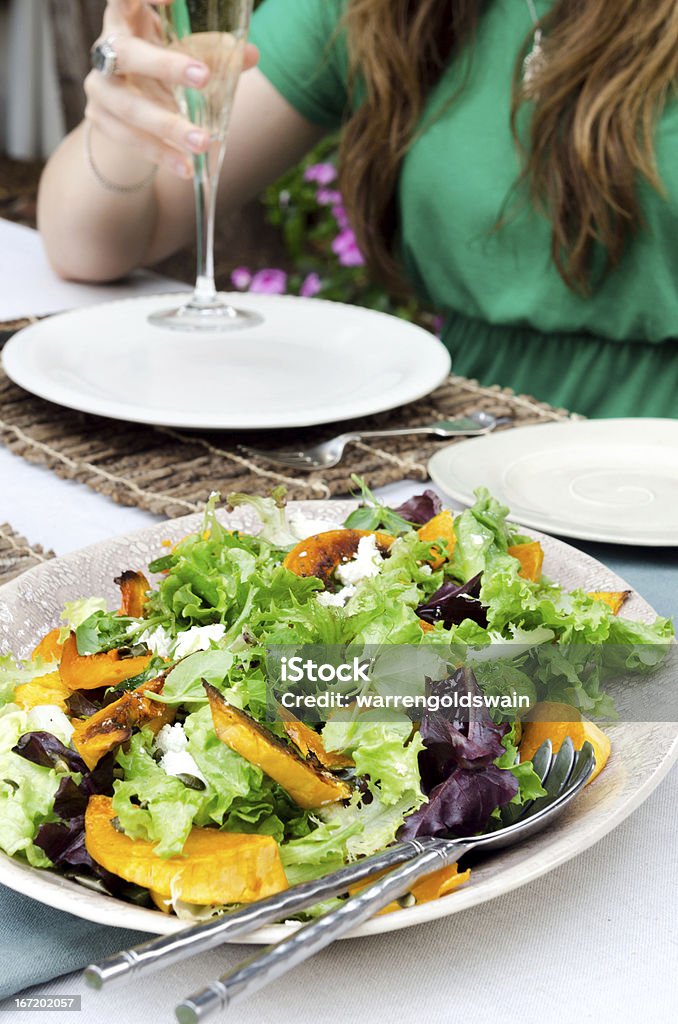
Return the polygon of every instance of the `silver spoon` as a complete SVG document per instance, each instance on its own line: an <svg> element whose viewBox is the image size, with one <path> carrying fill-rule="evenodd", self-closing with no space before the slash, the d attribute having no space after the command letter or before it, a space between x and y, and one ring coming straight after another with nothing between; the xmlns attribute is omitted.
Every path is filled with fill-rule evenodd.
<svg viewBox="0 0 678 1024"><path fill-rule="evenodd" d="M303 926L287 938L250 958L177 1006L176 1013L179 1024L196 1024L218 1010L223 1010L251 995L324 948L371 917L390 903L409 892L415 882L441 868L455 863L473 848L494 849L510 846L535 834L553 821L586 784L595 767L595 753L587 741L576 754L571 739L567 738L557 755L553 757L550 739L542 745L532 761L548 794L527 805L517 820L510 823L510 812L495 830L465 839L421 838L410 843L419 846L418 855L341 904L338 908Z"/></svg>

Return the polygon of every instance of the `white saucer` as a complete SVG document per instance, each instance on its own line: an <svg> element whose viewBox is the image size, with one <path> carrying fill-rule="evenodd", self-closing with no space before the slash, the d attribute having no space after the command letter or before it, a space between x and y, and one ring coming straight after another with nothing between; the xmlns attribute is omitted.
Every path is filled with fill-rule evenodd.
<svg viewBox="0 0 678 1024"><path fill-rule="evenodd" d="M464 503L472 503L474 489L482 485L511 508L511 519L553 534L588 540L643 546L678 546L678 421L669 419L615 419L557 423L519 428L463 442L438 450L429 463L430 478L448 495Z"/></svg>

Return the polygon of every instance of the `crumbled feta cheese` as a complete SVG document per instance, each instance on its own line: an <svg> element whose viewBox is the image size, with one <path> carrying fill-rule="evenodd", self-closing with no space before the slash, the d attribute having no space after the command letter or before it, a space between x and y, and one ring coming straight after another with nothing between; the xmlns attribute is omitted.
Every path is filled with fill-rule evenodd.
<svg viewBox="0 0 678 1024"><path fill-rule="evenodd" d="M207 785L207 781L203 775L191 754L186 751L178 752L170 751L161 758L160 765L167 775L173 776L186 775L198 779Z"/></svg>
<svg viewBox="0 0 678 1024"><path fill-rule="evenodd" d="M154 749L162 753L159 766L169 775L175 776L182 775L190 775L208 784L192 756L187 750L188 740L182 725L178 724L166 725L158 732L154 742Z"/></svg>
<svg viewBox="0 0 678 1024"><path fill-rule="evenodd" d="M371 534L360 538L356 554L352 560L338 566L335 574L342 584L349 585L359 584L363 580L378 575L384 560L377 546L375 536Z"/></svg>
<svg viewBox="0 0 678 1024"><path fill-rule="evenodd" d="M332 530L341 529L341 525L328 520L316 519L310 519L299 512L290 512L288 515L288 522L291 532L301 541L317 534L327 532Z"/></svg>
<svg viewBox="0 0 678 1024"><path fill-rule="evenodd" d="M174 640L170 633L162 626L158 626L151 630L146 630L138 637L138 642L143 643L155 654L168 660Z"/></svg>
<svg viewBox="0 0 678 1024"><path fill-rule="evenodd" d="M324 591L317 593L317 602L323 606L328 607L343 607L347 602L356 592L356 586L352 585L348 585L336 592Z"/></svg>
<svg viewBox="0 0 678 1024"><path fill-rule="evenodd" d="M423 575L428 576L432 575L433 570L431 565L425 564L420 566L420 571Z"/></svg>
<svg viewBox="0 0 678 1024"><path fill-rule="evenodd" d="M210 649L212 642L217 642L222 639L226 631L226 627L222 624L214 624L203 626L194 626L184 632L180 633L176 640L173 653L175 658L181 658L197 652Z"/></svg>
<svg viewBox="0 0 678 1024"><path fill-rule="evenodd" d="M178 723L176 724L166 724L160 729L155 738L154 748L164 754L170 752L181 752L187 749L188 740L182 725Z"/></svg>
<svg viewBox="0 0 678 1024"><path fill-rule="evenodd" d="M27 731L43 731L52 733L64 743L68 744L75 729L69 719L57 705L46 704L34 706L27 714Z"/></svg>

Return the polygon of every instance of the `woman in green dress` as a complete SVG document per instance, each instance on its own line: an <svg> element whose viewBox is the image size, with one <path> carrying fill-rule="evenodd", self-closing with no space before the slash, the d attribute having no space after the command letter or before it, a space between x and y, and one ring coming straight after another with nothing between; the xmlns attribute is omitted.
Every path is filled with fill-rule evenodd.
<svg viewBox="0 0 678 1024"><path fill-rule="evenodd" d="M678 416L678 6L674 0L266 0L254 14L252 38L260 54L250 48L235 103L221 193L223 211L241 204L301 158L326 133L341 129L341 188L356 238L374 273L395 289L407 284L446 318L443 336L457 373L509 387L588 415ZM178 115L167 85L205 86L209 72L205 66L155 46L152 9L136 0L109 0L102 38L113 37L117 75L90 74L86 123L71 133L49 162L41 187L38 217L52 263L63 276L105 281L162 258L189 241L193 232L190 154L206 150L208 138Z"/></svg>

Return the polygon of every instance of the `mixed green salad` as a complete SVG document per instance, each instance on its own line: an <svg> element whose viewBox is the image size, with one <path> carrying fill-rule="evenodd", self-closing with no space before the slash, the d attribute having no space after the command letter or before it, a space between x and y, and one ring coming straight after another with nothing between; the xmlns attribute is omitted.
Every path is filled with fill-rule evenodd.
<svg viewBox="0 0 678 1024"><path fill-rule="evenodd" d="M0 847L6 853L124 899L194 918L324 874L356 858L376 852L402 836L472 834L488 827L500 808L533 799L543 793L529 757L521 756L521 716L486 704L463 712L452 701L414 716L401 709L361 710L348 695L342 712L331 709L311 725L283 707L266 669L269 650L325 645L354 652L408 650L445 650L448 671L425 685L437 695L526 695L530 704L560 701L586 716L614 714L604 683L625 649L628 669L644 671L653 658L636 656L637 644L661 657L674 629L667 619L645 624L618 617L604 596L566 590L542 574L539 552L506 518L508 510L481 489L473 507L454 516L428 491L396 509L383 507L361 481L362 501L343 524L289 515L281 493L265 498L231 494L228 507L252 506L262 526L257 536L226 528L211 497L200 529L163 552L147 569L152 585L137 566L119 576L122 605L112 610L96 596L80 596L61 610L60 625L41 640L31 661L0 658ZM513 651L511 658L479 657L469 667L464 651L492 651L495 644Z"/></svg>

